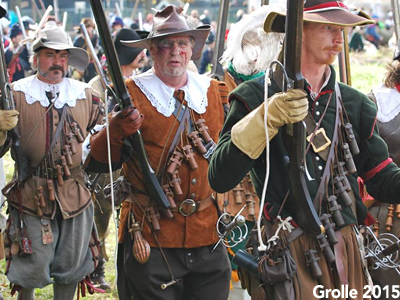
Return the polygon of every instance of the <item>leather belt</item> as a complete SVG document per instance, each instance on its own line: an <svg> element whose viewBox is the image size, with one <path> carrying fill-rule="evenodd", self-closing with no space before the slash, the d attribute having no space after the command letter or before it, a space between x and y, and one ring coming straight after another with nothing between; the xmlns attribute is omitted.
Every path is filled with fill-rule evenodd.
<svg viewBox="0 0 400 300"><path fill-rule="evenodd" d="M211 195L207 198L202 200L196 201L192 199L186 199L181 202L182 203L177 203L177 207L173 208L170 209L174 213L179 213L183 216L186 217L191 215L198 211L201 211L207 208L212 202L212 197Z"/></svg>
<svg viewBox="0 0 400 300"><path fill-rule="evenodd" d="M213 201L212 194L210 196L204 199L195 201L195 200L188 198L179 203L176 203L177 207L171 208L171 212L176 213L180 213L181 215L186 217L191 215L198 211L205 210ZM143 194L130 194L125 201L139 204L143 206L149 205L150 197Z"/></svg>

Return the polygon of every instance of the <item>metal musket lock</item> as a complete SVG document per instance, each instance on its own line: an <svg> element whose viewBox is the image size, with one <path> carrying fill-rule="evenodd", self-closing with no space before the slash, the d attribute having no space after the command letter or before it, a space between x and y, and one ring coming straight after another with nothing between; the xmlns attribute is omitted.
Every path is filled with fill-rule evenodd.
<svg viewBox="0 0 400 300"><path fill-rule="evenodd" d="M170 157L167 170L166 172L171 176L172 176L175 172L181 165L182 160L184 156L183 155L183 154L178 151L174 151L172 156Z"/></svg>
<svg viewBox="0 0 400 300"><path fill-rule="evenodd" d="M194 157L194 153L191 145L187 145L183 147L184 155L185 155L185 159L189 162L189 167L190 165L191 170L194 170L198 168L197 162L196 161Z"/></svg>
<svg viewBox="0 0 400 300"><path fill-rule="evenodd" d="M347 140L349 144L352 155L355 156L359 154L359 149L352 127L351 123L346 123L344 126L346 133Z"/></svg>
<svg viewBox="0 0 400 300"><path fill-rule="evenodd" d="M329 211L331 212L335 221L335 224L339 227L341 227L345 225L345 224L341 211L342 208L340 204L338 204L337 199L338 198L334 195L332 195L328 197L328 201L330 205Z"/></svg>
<svg viewBox="0 0 400 300"><path fill-rule="evenodd" d="M189 216L196 212L197 206L196 202L192 199L184 199L180 204L178 209L181 215L185 217Z"/></svg>

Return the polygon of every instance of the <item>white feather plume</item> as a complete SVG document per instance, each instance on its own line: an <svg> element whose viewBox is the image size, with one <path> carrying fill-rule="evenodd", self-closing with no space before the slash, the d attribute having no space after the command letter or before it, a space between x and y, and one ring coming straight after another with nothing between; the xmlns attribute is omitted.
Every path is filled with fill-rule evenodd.
<svg viewBox="0 0 400 300"><path fill-rule="evenodd" d="M272 60L276 59L281 49L284 36L282 33L266 33L263 29L264 22L268 14L272 11L285 11L285 6L280 4L276 5L265 5L248 15L244 17L238 22L232 25L228 35L227 47L220 59L221 63L226 65L231 62L237 72L245 75L249 75L264 71L268 68L269 64Z"/></svg>

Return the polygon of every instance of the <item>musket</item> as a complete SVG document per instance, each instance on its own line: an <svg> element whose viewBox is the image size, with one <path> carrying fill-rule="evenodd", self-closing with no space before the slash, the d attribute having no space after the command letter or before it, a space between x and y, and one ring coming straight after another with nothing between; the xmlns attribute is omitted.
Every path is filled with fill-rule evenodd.
<svg viewBox="0 0 400 300"><path fill-rule="evenodd" d="M399 10L400 8L398 0L391 0L392 8L394 23L395 34L396 36L396 41L398 41L400 37L400 14Z"/></svg>
<svg viewBox="0 0 400 300"><path fill-rule="evenodd" d="M54 12L56 22L59 22L59 11L58 0L53 0Z"/></svg>
<svg viewBox="0 0 400 300"><path fill-rule="evenodd" d="M123 18L123 16L119 5L118 2L115 2L115 6L117 13L117 15L121 18Z"/></svg>
<svg viewBox="0 0 400 300"><path fill-rule="evenodd" d="M109 83L107 78L104 72L95 50L88 33L84 24L80 23L79 25L81 32L86 44L89 55L94 64L96 71L100 78L101 85L104 91L107 87L108 85L109 87Z"/></svg>
<svg viewBox="0 0 400 300"><path fill-rule="evenodd" d="M140 0L135 0L135 2L134 6L132 10L132 12L130 16L130 19L134 20L134 18L136 14L137 7L139 3Z"/></svg>
<svg viewBox="0 0 400 300"><path fill-rule="evenodd" d="M132 106L132 102L130 98L126 87L123 78L115 48L107 24L101 0L90 0L94 17L98 28L100 37L103 43L103 46L107 60L109 72L111 76L113 85L113 91L122 108ZM169 210L171 206L158 180L154 171L150 165L144 146L143 140L139 129L129 140L133 148L139 162L147 192L151 198L156 202L158 206L170 212Z"/></svg>
<svg viewBox="0 0 400 300"><path fill-rule="evenodd" d="M339 71L340 79L341 82L351 86L351 78L350 67L349 50L348 37L347 28L344 28L343 33L342 32L344 41L342 50L339 55L338 58Z"/></svg>
<svg viewBox="0 0 400 300"><path fill-rule="evenodd" d="M19 7L17 6L15 6L15 9L17 14L20 27L21 28L24 40L26 40L28 38L24 25L22 19ZM27 40L25 43L25 44L27 48L29 55L31 55L30 43Z"/></svg>
<svg viewBox="0 0 400 300"><path fill-rule="evenodd" d="M68 16L68 12L66 10L63 14L63 18L62 25L63 30L66 31L67 20Z"/></svg>
<svg viewBox="0 0 400 300"><path fill-rule="evenodd" d="M0 79L1 101L1 108L4 110L10 110L15 109L12 90L11 85L9 81L7 68L5 60L2 29L0 31L0 39L1 43L0 48ZM30 163L26 156L23 153L20 144L20 137L18 133L17 128L14 128L10 130L9 129L8 134L11 138L12 142L12 156L17 166L17 180L22 183L30 173Z"/></svg>
<svg viewBox="0 0 400 300"><path fill-rule="evenodd" d="M228 16L229 4L229 0L220 0L220 7L218 21L218 26L216 35L214 51L212 61L212 77L216 78L219 80L223 80L224 76L224 71L221 64L219 60L223 53L224 49L226 29L227 22Z"/></svg>
<svg viewBox="0 0 400 300"><path fill-rule="evenodd" d="M306 134L304 122L296 122L298 123L286 125L286 134L283 136L290 160L289 165L290 193L286 207L290 208L289 210L297 224L302 227L307 229L307 231L319 234L324 231L322 224L318 216L308 189L307 182L305 174L306 170L305 150L306 140ZM285 28L286 36L284 52L284 64L286 72L289 78L288 87L293 88L304 89L304 78L301 72L301 56L304 1L299 1L287 0L287 12Z"/></svg>

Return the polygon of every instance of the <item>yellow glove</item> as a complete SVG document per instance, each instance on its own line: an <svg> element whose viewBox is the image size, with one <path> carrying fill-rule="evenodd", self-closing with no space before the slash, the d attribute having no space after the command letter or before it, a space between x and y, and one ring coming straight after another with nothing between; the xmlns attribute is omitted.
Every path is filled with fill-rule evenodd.
<svg viewBox="0 0 400 300"><path fill-rule="evenodd" d="M19 115L18 111L14 110L0 110L0 145L4 145L7 135L7 131L10 130L16 126L18 121L18 115Z"/></svg>
<svg viewBox="0 0 400 300"><path fill-rule="evenodd" d="M299 89L295 89L287 92L277 93L268 99L268 107L267 126L270 140L278 133L278 129L284 125L298 122L304 119L308 112L308 99L305 91ZM257 159L262 153L266 145L266 136L264 122L265 103L264 103L251 112L232 127L231 134L232 142L244 153L253 159Z"/></svg>

